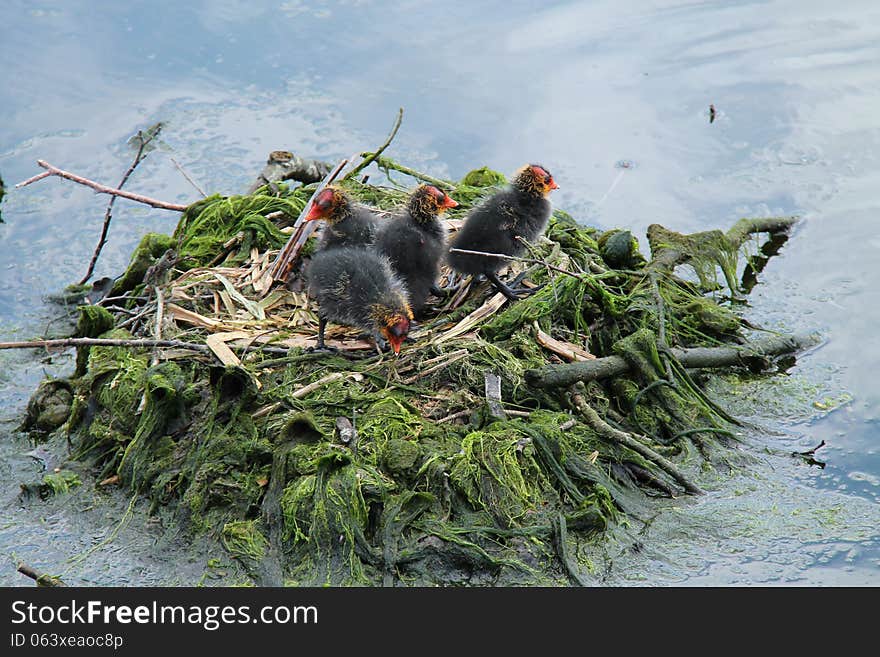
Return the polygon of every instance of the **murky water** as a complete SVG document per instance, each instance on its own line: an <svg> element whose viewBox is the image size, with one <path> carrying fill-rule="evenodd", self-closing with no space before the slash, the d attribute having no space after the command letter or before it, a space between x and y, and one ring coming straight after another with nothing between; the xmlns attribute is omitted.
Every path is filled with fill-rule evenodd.
<svg viewBox="0 0 880 657"><path fill-rule="evenodd" d="M0 174L9 186L34 174L38 158L113 185L130 162L125 140L137 129L164 120L164 149L152 154L129 181L129 189L168 201L189 202L198 196L171 163L172 156L206 190L232 194L245 189L271 149L283 148L331 160L381 143L399 106L407 108L403 127L388 154L436 175L458 176L479 164L510 172L527 161L543 161L562 186L553 201L583 220L603 227L627 226L640 236L653 221L684 231L725 227L741 216L796 213L805 219L779 258L772 260L751 298L753 321L793 331L820 330L828 342L804 358L779 387L810 393L756 417L776 434L754 437L745 450L762 455L745 476L719 477L718 493L662 510L643 537L647 548L616 560L606 579L614 583L744 584L748 583L879 584L880 576L880 389L874 380L880 359L874 328L880 323L880 196L880 6L871 0L735 2L481 2L465 8L430 2L207 0L193 3L6 0L0 13ZM98 236L106 199L75 185L50 178L4 199L0 229L0 340L42 335L59 310L41 299L83 275ZM48 570L105 538L125 511L129 500L73 498L68 502L23 505L16 500L18 483L37 476L39 465L25 454L31 447L11 432L29 394L44 373L70 370L69 359L46 364L25 353L0 352L0 548ZM192 582L208 554L191 556L187 566L169 572L154 532L139 507L118 539L69 569L71 581L98 583ZM143 231L171 231L177 215L120 201L96 276L118 274ZM800 464L787 454L817 446L825 470ZM22 584L13 568L0 567L0 584ZM709 104L719 113L709 124Z"/></svg>

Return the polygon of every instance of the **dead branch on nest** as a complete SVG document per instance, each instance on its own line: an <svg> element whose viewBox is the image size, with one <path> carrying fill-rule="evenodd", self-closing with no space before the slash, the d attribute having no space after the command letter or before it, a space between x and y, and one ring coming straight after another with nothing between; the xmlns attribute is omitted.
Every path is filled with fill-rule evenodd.
<svg viewBox="0 0 880 657"><path fill-rule="evenodd" d="M266 164L254 183L249 188L247 193L251 194L262 186L278 181L295 180L305 185L321 182L333 168L331 164L323 161L302 158L288 151L278 150L270 153Z"/></svg>
<svg viewBox="0 0 880 657"><path fill-rule="evenodd" d="M135 348L152 348L163 347L184 349L204 353L213 353L208 345L177 340L89 338L64 338L60 339L37 340L18 342L0 342L0 349L57 348L88 346L101 346ZM259 348L262 352L271 354L288 355L290 349L279 347L271 347L267 346ZM239 349L244 349L247 347L232 347Z"/></svg>
<svg viewBox="0 0 880 657"><path fill-rule="evenodd" d="M146 148L153 140L157 138L163 126L161 122L144 131L140 131L132 138L137 140L138 146L136 154L132 163L123 175L116 189L121 190L135 169L146 156ZM86 273L80 281L78 285L84 285L92 275L98 258L106 242L112 215L112 209L117 196L112 194L105 212L101 234Z"/></svg>
<svg viewBox="0 0 880 657"><path fill-rule="evenodd" d="M15 188L20 188L52 175L61 177L91 188L100 193L108 194L121 197L157 208L181 212L185 211L188 206L179 204L170 203L144 196L105 186L81 176L60 169L43 160L37 160L37 164L46 171L17 184Z"/></svg>
<svg viewBox="0 0 880 657"><path fill-rule="evenodd" d="M722 367L747 364L752 359L798 352L815 345L818 340L813 336L780 336L772 335L740 346L720 347L704 347L684 349L676 348L668 350L684 367L695 369ZM620 375L628 371L629 365L623 357L615 355L587 361L550 365L525 371L525 378L532 385L543 388L566 387L579 381L583 382Z"/></svg>
<svg viewBox="0 0 880 657"><path fill-rule="evenodd" d="M344 158L330 171L312 195L295 222L290 237L279 252L275 260L269 268L267 273L271 281L285 281L291 270L302 247L316 227L314 222L306 222L305 218L308 214L318 194L328 185L333 182L350 160ZM267 294L272 285L264 285L264 294Z"/></svg>
<svg viewBox="0 0 880 657"><path fill-rule="evenodd" d="M572 400L576 408L581 414L587 424L599 435L613 442L618 443L634 451L655 464L683 486L686 491L692 494L703 494L702 490L694 484L669 461L649 447L635 439L632 435L616 429L605 422L587 403L583 395L584 387L582 383L578 383L572 390Z"/></svg>

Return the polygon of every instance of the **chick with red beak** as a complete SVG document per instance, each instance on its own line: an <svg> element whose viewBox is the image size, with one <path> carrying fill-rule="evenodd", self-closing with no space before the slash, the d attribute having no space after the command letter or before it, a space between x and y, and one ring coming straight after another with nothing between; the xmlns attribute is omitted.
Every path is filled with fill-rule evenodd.
<svg viewBox="0 0 880 657"><path fill-rule="evenodd" d="M327 321L359 328L372 333L379 346L387 340L395 354L399 353L402 344L409 332L413 314L409 306L406 287L394 273L387 258L366 247L342 246L318 252L313 256L306 273L309 295L319 303L319 326L317 350L325 349L324 333Z"/></svg>
<svg viewBox="0 0 880 657"><path fill-rule="evenodd" d="M318 193L314 199L305 220L309 221L324 220L326 223L316 248L317 251L344 246L364 246L373 242L376 229L376 219L369 209L356 203L339 187L329 186Z"/></svg>
<svg viewBox="0 0 880 657"><path fill-rule="evenodd" d="M551 206L547 197L551 191L559 188L547 168L539 164L530 164L521 168L508 187L497 192L472 210L452 243L450 248L514 256L518 256L526 249L523 241L532 242L544 232L551 213ZM507 262L502 258L449 251L448 262L452 268L463 274L483 275L510 300L518 300L520 294L529 293L528 289L514 290L500 280L497 273Z"/></svg>

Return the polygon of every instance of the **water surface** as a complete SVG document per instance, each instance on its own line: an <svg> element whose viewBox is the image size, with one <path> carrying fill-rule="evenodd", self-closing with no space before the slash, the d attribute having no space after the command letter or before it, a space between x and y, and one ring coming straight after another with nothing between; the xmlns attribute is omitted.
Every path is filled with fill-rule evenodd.
<svg viewBox="0 0 880 657"><path fill-rule="evenodd" d="M750 438L749 450L765 454L746 477L723 479L715 495L665 510L652 528L654 544L608 581L626 583L746 584L750 583L879 584L880 562L880 393L875 382L880 353L874 330L880 321L880 227L880 126L880 6L870 0L730 2L481 2L464 8L429 2L213 0L189 3L6 0L0 18L1 108L0 173L9 186L34 174L38 158L112 185L130 163L126 139L139 128L164 120L164 148L152 154L129 181L129 189L169 201L188 203L198 195L174 167L171 156L208 192L235 193L245 189L271 150L282 148L330 161L381 143L399 106L406 107L405 123L388 154L435 175L457 177L483 163L508 173L529 160L545 163L561 186L553 202L585 222L605 228L628 227L641 237L650 222L685 231L725 228L741 216L796 214L804 219L780 257L770 262L751 298L750 319L776 329L821 332L827 343L801 359L780 387L790 386L793 400L756 415L772 432ZM0 339L23 339L60 328L58 307L43 302L45 296L82 277L99 234L106 199L71 183L50 179L6 196L0 228ZM36 477L39 465L25 454L32 446L12 432L29 394L44 374L70 371L69 358L43 363L31 353L0 352L0 548L50 570L110 531L128 500L115 500L115 511L83 516L76 504L21 505L16 498L18 482ZM141 545L134 559L103 550L70 574L86 582L185 582L191 571L170 572L155 559L160 549L142 515L128 523L127 545ZM120 201L96 276L117 275L144 231L172 231L178 215ZM812 448L824 439L825 470L803 466L787 454ZM22 584L13 570L0 568L0 584ZM710 103L719 115L709 124Z"/></svg>

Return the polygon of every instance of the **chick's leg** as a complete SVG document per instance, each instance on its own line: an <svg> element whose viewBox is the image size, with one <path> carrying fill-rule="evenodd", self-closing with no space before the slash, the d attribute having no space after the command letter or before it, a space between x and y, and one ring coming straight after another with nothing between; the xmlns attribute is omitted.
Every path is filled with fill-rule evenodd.
<svg viewBox="0 0 880 657"><path fill-rule="evenodd" d="M529 294L533 292L533 290L526 288L522 288L514 289L510 287L502 281L500 279L495 272L486 272L485 274L489 281L508 299L512 301L520 300L520 294Z"/></svg>
<svg viewBox="0 0 880 657"><path fill-rule="evenodd" d="M319 324L317 342L316 346L314 348L310 348L306 351L319 352L335 352L337 349L325 346L324 335L327 320L323 316L319 316Z"/></svg>

